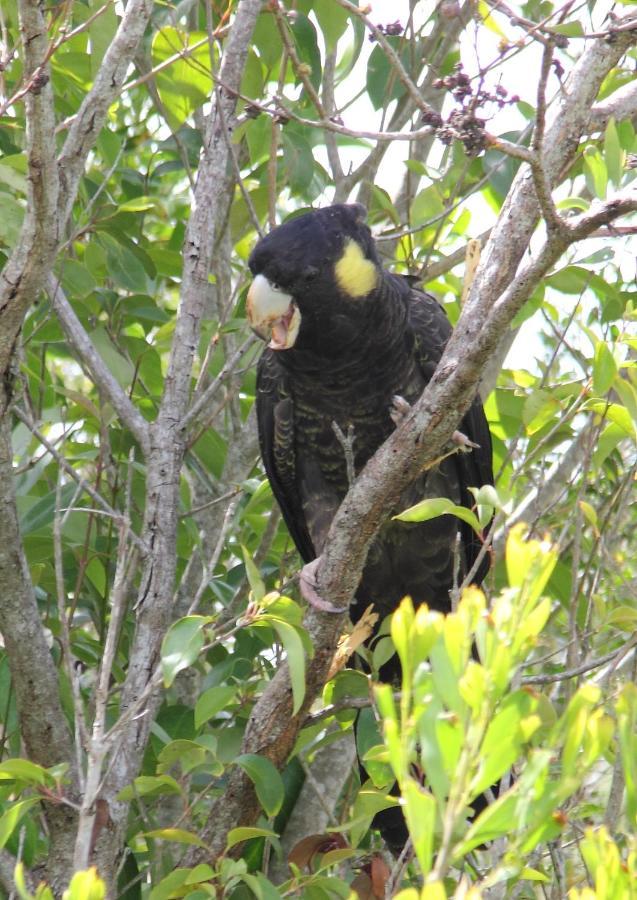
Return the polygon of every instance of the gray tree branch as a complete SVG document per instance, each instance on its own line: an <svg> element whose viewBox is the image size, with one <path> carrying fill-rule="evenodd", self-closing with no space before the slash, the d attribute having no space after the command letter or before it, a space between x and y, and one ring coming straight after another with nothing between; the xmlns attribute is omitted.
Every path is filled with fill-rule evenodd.
<svg viewBox="0 0 637 900"><path fill-rule="evenodd" d="M20 722L20 729L29 759L47 768L65 761L70 764L70 796L77 797L77 774L74 767L75 756L71 736L60 700L57 673L45 636L22 545L16 508L12 467L13 456L8 416L0 417L0 626L10 666ZM73 837L76 825L76 815L69 805L46 803L45 812L52 840L47 877L56 893L66 886L72 867Z"/></svg>
<svg viewBox="0 0 637 900"><path fill-rule="evenodd" d="M13 356L16 340L27 310L39 292L46 272L51 268L58 241L59 225L56 215L59 195L59 180L55 157L55 120L50 67L47 61L48 45L47 28L41 4L32 0L21 0L19 7L20 25L23 41L24 75L25 81L34 80L26 96L28 184L27 205L23 225L16 245L0 275L0 372L4 383ZM9 397L0 398L0 411L4 414Z"/></svg>
<svg viewBox="0 0 637 900"><path fill-rule="evenodd" d="M84 364L95 384L108 399L124 425L128 427L140 445L144 454L148 454L149 444L149 424L135 407L103 360L77 316L55 276L49 275L46 284L46 289L67 339Z"/></svg>
<svg viewBox="0 0 637 900"><path fill-rule="evenodd" d="M613 118L619 121L637 116L637 81L633 80L615 91L608 97L593 106L590 115L589 130L602 131L606 129L609 119Z"/></svg>

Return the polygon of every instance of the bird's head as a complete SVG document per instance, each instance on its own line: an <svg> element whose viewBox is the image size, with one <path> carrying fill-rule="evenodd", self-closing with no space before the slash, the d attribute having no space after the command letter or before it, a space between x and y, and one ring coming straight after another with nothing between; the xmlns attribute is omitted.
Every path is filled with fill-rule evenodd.
<svg viewBox="0 0 637 900"><path fill-rule="evenodd" d="M250 327L275 350L287 350L311 338L326 343L335 334L338 323L342 333L343 324L358 318L354 313L375 290L381 276L381 268L369 227L365 224L366 210L361 204L338 204L301 215L274 229L257 243L249 258L249 266L254 278L248 293L246 308Z"/></svg>

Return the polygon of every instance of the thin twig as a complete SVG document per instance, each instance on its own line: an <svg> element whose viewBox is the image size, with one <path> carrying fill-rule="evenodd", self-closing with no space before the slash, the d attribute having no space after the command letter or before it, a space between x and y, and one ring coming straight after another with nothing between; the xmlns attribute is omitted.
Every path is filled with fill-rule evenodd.
<svg viewBox="0 0 637 900"><path fill-rule="evenodd" d="M178 428L182 430L188 427L189 425L209 403L216 393L221 383L233 374L236 366L239 361L251 346L256 343L257 339L254 334L250 334L226 362L220 372L195 401L187 412L180 421Z"/></svg>
<svg viewBox="0 0 637 900"><path fill-rule="evenodd" d="M47 280L46 288L51 300L52 305L59 319L67 338L86 367L96 385L107 397L122 421L131 431L146 456L149 450L149 425L133 404L111 371L106 365L72 307L60 285L60 280L51 274Z"/></svg>
<svg viewBox="0 0 637 900"><path fill-rule="evenodd" d="M75 726L75 742L76 762L80 789L83 789L82 766L82 748L88 745L88 733L79 682L79 677L72 651L70 633L66 613L66 590L64 582L62 539L63 518L61 514L60 503L62 480L59 476L56 488L56 506L53 524L54 567L55 573L57 607L60 631L59 635L63 654L63 663L73 696L73 711Z"/></svg>
<svg viewBox="0 0 637 900"><path fill-rule="evenodd" d="M355 436L353 424L348 425L347 435L344 433L335 419L332 423L332 428L337 439L343 450L345 458L348 483L350 487L354 483L355 477L355 465L353 447Z"/></svg>
<svg viewBox="0 0 637 900"><path fill-rule="evenodd" d="M564 221L559 215L552 198L550 178L545 168L543 147L546 121L546 95L547 83L553 60L554 41L548 40L544 47L540 75L538 83L536 107L536 118L532 141L532 152L528 161L531 167L537 198L549 232L554 231L558 233L566 227Z"/></svg>
<svg viewBox="0 0 637 900"><path fill-rule="evenodd" d="M623 659L637 644L637 636L633 636L628 642L618 649L595 659L587 661L575 667L556 673L523 677L520 683L523 685L535 685L550 684L567 680L601 667L609 663Z"/></svg>

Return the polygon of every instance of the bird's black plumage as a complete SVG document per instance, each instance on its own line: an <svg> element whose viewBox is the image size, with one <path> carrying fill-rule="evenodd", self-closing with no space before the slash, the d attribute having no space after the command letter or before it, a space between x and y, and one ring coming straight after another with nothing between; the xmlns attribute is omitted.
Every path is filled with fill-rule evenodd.
<svg viewBox="0 0 637 900"><path fill-rule="evenodd" d="M302 215L273 230L257 244L248 261L253 274L264 276L299 307L300 326L295 343L288 349L266 349L259 362L257 385L257 414L262 457L274 493L294 541L305 563L319 555L334 513L349 488L345 452L334 431L333 421L345 432L352 426L355 468L358 472L395 427L390 414L394 394L414 403L433 374L452 329L443 310L432 297L413 288L408 280L383 271L360 206L338 205ZM442 611L448 610L457 532L461 535L461 571L469 571L482 545L470 527L449 516L418 524L387 522L372 547L351 615L355 620L371 601L383 616L392 611L405 593ZM446 497L469 508L474 502L468 488L493 483L490 434L480 402L476 398L458 428L481 448L453 455L413 483L402 499L402 509L425 497ZM349 241L355 241L365 259L374 266L378 281L369 295L353 297L337 285L335 269ZM474 580L480 584L490 564L486 558Z"/></svg>
<svg viewBox="0 0 637 900"><path fill-rule="evenodd" d="M409 280L383 271L360 205L337 205L298 216L275 229L257 243L248 261L255 280L248 298L248 315L255 330L272 341L259 360L257 383L257 415L262 458L275 496L295 544L306 564L321 552L332 519L349 486L345 451L332 426L335 421L345 434L352 427L354 467L357 473L395 428L391 413L394 394L413 404L433 374L452 329L442 308L431 296L413 288ZM458 533L460 537L460 577L472 567L482 543L469 526L450 515L420 524L386 521L372 546L350 614L355 621L371 602L382 617L394 610L404 595L442 611L449 611ZM469 508L474 502L468 488L493 483L490 434L480 401L476 399L457 427L480 447L468 453L456 452L417 479L401 497L401 510L426 497L446 497ZM474 582L481 583L490 564L487 556L478 570Z"/></svg>

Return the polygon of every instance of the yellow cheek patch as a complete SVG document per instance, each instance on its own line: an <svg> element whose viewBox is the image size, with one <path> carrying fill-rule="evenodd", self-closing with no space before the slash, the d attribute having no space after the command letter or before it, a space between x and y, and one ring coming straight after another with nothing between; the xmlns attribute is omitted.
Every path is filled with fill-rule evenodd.
<svg viewBox="0 0 637 900"><path fill-rule="evenodd" d="M355 240L348 239L342 256L335 265L335 275L337 283L343 292L354 298L365 296L375 289L378 275L375 264L365 257L360 246Z"/></svg>

